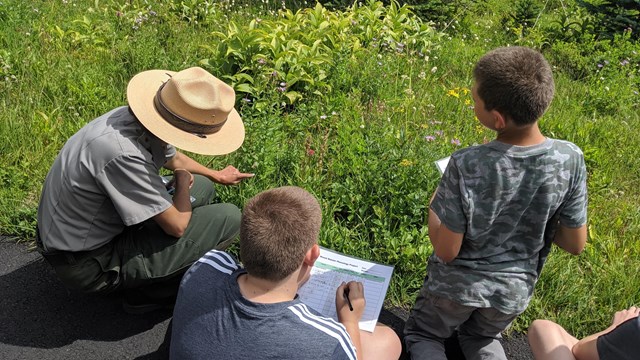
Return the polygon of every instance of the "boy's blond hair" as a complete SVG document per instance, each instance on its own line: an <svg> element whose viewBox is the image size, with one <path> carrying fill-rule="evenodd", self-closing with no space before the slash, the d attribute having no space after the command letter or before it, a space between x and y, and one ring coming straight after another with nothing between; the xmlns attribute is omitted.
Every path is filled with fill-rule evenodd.
<svg viewBox="0 0 640 360"><path fill-rule="evenodd" d="M497 48L484 55L476 64L473 71L478 96L484 102L486 111L496 110L513 121L518 126L523 126L535 123L544 113L552 101L554 94L554 82L551 68L542 54L530 48L514 46Z"/></svg>
<svg viewBox="0 0 640 360"><path fill-rule="evenodd" d="M243 211L240 230L240 257L245 268L249 274L258 278L274 281L280 281L290 275L301 265L307 251L317 242L322 218L321 208L316 198L304 189L292 186L287 186L268 190L258 194L248 201Z"/></svg>

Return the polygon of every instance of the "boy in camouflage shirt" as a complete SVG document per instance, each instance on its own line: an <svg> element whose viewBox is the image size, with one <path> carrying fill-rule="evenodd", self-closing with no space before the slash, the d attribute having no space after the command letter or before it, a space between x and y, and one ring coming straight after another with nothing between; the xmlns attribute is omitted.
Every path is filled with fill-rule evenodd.
<svg viewBox="0 0 640 360"><path fill-rule="evenodd" d="M430 204L428 224L430 238L434 251L428 261L428 274L405 327L405 342L412 359L445 359L444 340L457 330L461 348L467 359L507 359L497 337L526 308L552 242L575 256L582 251L587 240L586 221L587 205L586 170L582 151L570 142L547 138L540 131L537 122L553 99L554 84L550 66L539 52L523 47L507 47L493 50L482 57L473 70L475 83L472 90L477 118L486 127L497 132L496 140L486 144L462 149L453 154Z"/></svg>

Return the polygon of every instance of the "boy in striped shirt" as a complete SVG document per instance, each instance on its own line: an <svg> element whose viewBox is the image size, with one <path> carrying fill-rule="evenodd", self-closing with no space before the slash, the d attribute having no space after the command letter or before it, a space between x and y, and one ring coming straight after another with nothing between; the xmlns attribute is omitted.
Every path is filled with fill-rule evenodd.
<svg viewBox="0 0 640 360"><path fill-rule="evenodd" d="M394 331L380 324L373 333L361 332L357 326L365 306L363 285L358 282L343 283L336 291L336 307L340 323L322 316L302 303L296 295L299 287L308 279L310 271L319 255L318 238L321 221L321 209L316 199L309 192L297 187L282 187L262 192L248 201L243 212L240 235L240 254L244 267L240 267L228 253L212 250L192 266L183 278L174 312L172 336L170 351L172 359L199 359L203 358L242 359L398 359L401 349L400 341ZM347 289L352 307L351 311L343 294Z"/></svg>

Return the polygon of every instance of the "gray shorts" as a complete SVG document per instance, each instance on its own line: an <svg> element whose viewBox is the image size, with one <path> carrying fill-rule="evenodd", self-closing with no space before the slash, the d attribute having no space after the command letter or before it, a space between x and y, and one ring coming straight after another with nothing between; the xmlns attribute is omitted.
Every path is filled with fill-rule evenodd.
<svg viewBox="0 0 640 360"><path fill-rule="evenodd" d="M467 360L478 359L507 359L499 340L501 332L508 327L519 314L505 314L493 308L480 308L463 305L451 300L431 294L423 284L404 329L405 336L404 340L408 351L412 359L446 360L444 349L444 340L450 337L457 329L460 346Z"/></svg>
<svg viewBox="0 0 640 360"><path fill-rule="evenodd" d="M637 360L640 355L640 317L628 320L621 324L612 331L597 338L597 348L600 360Z"/></svg>

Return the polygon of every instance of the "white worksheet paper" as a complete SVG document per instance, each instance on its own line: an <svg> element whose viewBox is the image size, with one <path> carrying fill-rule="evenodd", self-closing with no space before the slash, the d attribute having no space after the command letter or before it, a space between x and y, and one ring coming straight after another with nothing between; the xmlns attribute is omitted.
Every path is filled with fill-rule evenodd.
<svg viewBox="0 0 640 360"><path fill-rule="evenodd" d="M446 169L447 166L449 161L450 161L450 156L443 158L436 161L435 160L435 164L439 171L441 175L443 174Z"/></svg>
<svg viewBox="0 0 640 360"><path fill-rule="evenodd" d="M325 316L334 318L337 322L337 315L335 307L336 290L342 282L359 281L363 283L366 306L359 326L361 330L373 332L375 328L388 288L393 271L393 267L352 257L321 247L320 254L311 271L310 279L299 289L298 294L301 301Z"/></svg>

